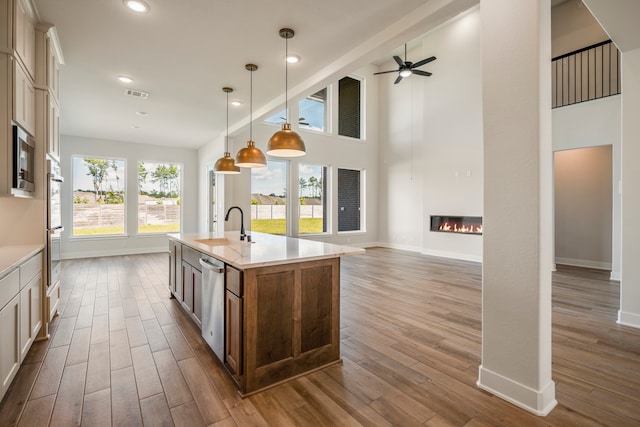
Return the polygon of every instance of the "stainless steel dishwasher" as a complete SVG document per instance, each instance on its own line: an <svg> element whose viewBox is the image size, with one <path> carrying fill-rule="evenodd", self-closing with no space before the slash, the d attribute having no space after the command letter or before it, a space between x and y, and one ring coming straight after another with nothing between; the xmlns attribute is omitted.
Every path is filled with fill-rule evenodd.
<svg viewBox="0 0 640 427"><path fill-rule="evenodd" d="M201 332L203 337L208 344L221 361L224 362L224 299L225 295L224 274L224 263L216 259L208 257L204 257L199 260L202 267L202 327Z"/></svg>

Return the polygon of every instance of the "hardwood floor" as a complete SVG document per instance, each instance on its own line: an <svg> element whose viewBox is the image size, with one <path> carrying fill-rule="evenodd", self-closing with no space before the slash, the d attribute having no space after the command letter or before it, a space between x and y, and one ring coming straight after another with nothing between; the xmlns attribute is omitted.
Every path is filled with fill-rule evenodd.
<svg viewBox="0 0 640 427"><path fill-rule="evenodd" d="M625 426L640 425L640 330L616 325L619 287L600 271L562 267L554 275L553 302L553 369L558 405L547 418L536 417L476 387L481 347L481 265L448 260L376 247L363 255L342 259L342 296L341 365L335 365L241 400L226 372L166 289L168 263L166 253L65 261L60 314L51 325L51 339L34 344L0 408L0 426L144 425L153 426L244 426L253 425L288 426L352 425L377 426Z"/></svg>

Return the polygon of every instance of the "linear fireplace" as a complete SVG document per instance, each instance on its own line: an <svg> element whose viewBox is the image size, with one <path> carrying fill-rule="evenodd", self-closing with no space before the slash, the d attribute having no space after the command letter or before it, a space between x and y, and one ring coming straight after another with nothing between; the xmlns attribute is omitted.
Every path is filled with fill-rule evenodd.
<svg viewBox="0 0 640 427"><path fill-rule="evenodd" d="M463 234L467 234L482 235L483 226L482 223L482 217L470 216L445 216L431 215L431 225L430 230L436 232L458 233Z"/></svg>

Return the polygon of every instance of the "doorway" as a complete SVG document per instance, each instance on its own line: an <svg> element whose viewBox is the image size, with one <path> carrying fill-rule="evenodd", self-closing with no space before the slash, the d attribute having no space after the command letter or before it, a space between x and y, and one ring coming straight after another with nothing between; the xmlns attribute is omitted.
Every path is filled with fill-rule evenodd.
<svg viewBox="0 0 640 427"><path fill-rule="evenodd" d="M560 151L554 152L555 263L560 264L608 270L612 269L613 189L612 183L613 170L612 145L599 146Z"/></svg>

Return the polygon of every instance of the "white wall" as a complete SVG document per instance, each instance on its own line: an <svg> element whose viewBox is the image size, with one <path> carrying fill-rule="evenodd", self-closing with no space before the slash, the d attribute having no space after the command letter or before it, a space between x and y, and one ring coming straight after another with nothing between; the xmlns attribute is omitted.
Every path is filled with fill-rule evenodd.
<svg viewBox="0 0 640 427"><path fill-rule="evenodd" d="M612 201L611 208L612 212L611 263L611 279L620 281L621 263L621 206L622 202L621 185L621 96L613 96L553 109L552 114L553 144L554 151L567 150L605 145L612 145Z"/></svg>
<svg viewBox="0 0 640 427"><path fill-rule="evenodd" d="M324 235L314 235L306 238L331 242L366 246L378 242L378 102L378 87L372 75L375 67L366 67L350 74L355 77L364 78L363 82L365 90L365 140L358 140L337 136L337 108L332 108L330 121L333 125L333 132L326 134L300 129L292 122L292 128L298 132L305 142L307 154L302 157L289 160L289 170L288 193L291 200L297 200L298 184L297 172L299 163L330 166L331 172L331 194L329 202L332 214L330 219L331 231ZM366 173L365 194L365 232L337 233L337 168L361 169ZM245 211L245 228L250 229L249 213L250 205L250 169L243 169L241 174L225 176L225 210L232 205L239 205ZM202 184L208 182L207 171L223 153L223 140L219 139L200 148L198 178ZM253 131L253 139L257 147L265 152L268 139L281 127L263 122L263 117L254 118ZM230 151L233 157L244 146L249 138L249 128L246 126L233 134L230 143ZM206 190L200 190L199 226L201 231L207 231L207 205L203 206ZM226 230L239 230L240 226L238 215L233 215L229 222L224 225ZM290 110L290 117L298 117L297 109L298 99L290 99L288 103ZM331 98L337 103L337 81L331 87ZM254 79L254 91L259 90L257 75ZM288 207L293 211L296 205Z"/></svg>
<svg viewBox="0 0 640 427"><path fill-rule="evenodd" d="M137 162L142 161L179 163L183 165L181 207L182 205L182 232L192 232L197 230L198 185L197 180L197 150L101 140L61 135L61 168L65 181L63 186L61 200L64 231L62 235L61 246L61 258L71 258L168 251L168 242L165 234L149 235L137 235ZM127 184L126 201L127 232L125 236L93 237L72 237L72 158L76 155L117 158L126 160L126 180Z"/></svg>
<svg viewBox="0 0 640 427"><path fill-rule="evenodd" d="M480 59L480 10L476 8L467 14L427 34L419 47L409 52L409 59L416 61L425 57L436 56L437 60L422 68L434 74L429 78L413 76L394 86L395 75L380 76L378 82L380 89L380 135L381 143L380 160L381 176L380 239L383 244L433 255L480 261L482 257L482 236L429 232L430 215L455 215L482 216L483 172L482 105ZM393 69L394 63L389 62L380 67L381 70Z"/></svg>
<svg viewBox="0 0 640 427"><path fill-rule="evenodd" d="M609 37L589 11L584 5L581 0L568 0L553 8L552 9L552 57L554 57L580 49L609 39Z"/></svg>
<svg viewBox="0 0 640 427"><path fill-rule="evenodd" d="M612 225L612 145L558 151L554 152L555 198L555 251L556 263L611 270Z"/></svg>
<svg viewBox="0 0 640 427"><path fill-rule="evenodd" d="M638 190L640 183L640 168L638 168L638 159L640 159L640 119L640 74L640 48L631 51L623 52L623 65L622 74L623 82L622 105L622 177L624 196L622 206L622 272L620 292L621 303L619 312L618 323L640 328L640 263L638 262L640 251L640 201Z"/></svg>

